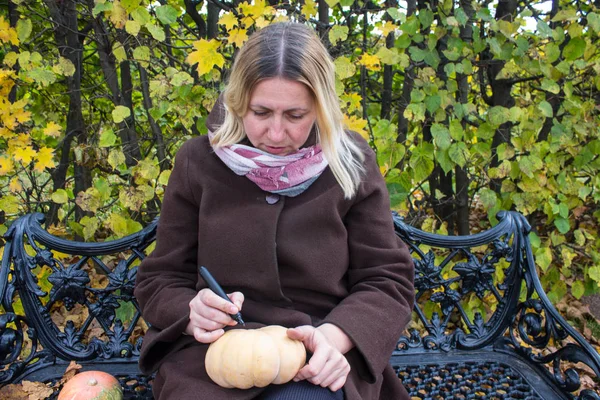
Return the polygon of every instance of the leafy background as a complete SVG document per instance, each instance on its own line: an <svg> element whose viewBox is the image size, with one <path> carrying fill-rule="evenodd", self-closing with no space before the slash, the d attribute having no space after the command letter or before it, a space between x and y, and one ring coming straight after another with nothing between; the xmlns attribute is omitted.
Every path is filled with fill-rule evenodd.
<svg viewBox="0 0 600 400"><path fill-rule="evenodd" d="M158 215L175 153L186 139L207 133L204 122L225 81L235 53L253 31L279 20L296 20L313 26L328 48L336 65L336 84L348 127L361 133L373 146L390 192L393 208L424 230L449 234L470 234L490 227L500 209L514 209L526 215L533 228L531 239L542 280L549 297L573 319L589 339L600 334L600 327L578 301L600 292L599 217L600 169L600 1L541 1L388 1L320 0L256 2L184 0L15 0L3 3L0 12L0 233L4 234L14 218L37 210L47 215L47 228L54 234L87 241L108 240L136 232Z"/></svg>

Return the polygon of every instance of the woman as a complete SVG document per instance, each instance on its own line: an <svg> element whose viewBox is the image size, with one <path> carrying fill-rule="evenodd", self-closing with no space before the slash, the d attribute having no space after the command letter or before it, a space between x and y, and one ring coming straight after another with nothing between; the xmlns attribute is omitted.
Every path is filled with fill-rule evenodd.
<svg viewBox="0 0 600 400"><path fill-rule="evenodd" d="M335 93L333 64L319 38L308 28L295 22L270 25L252 36L237 56L227 88L207 120L210 135L189 140L178 152L161 211L156 249L139 267L135 293L146 321L151 325L145 337L139 364L144 373L158 370L153 386L156 399L380 399L404 399L408 396L387 361L411 313L413 298L413 267L407 249L394 235L386 188L372 150L358 134L344 131L338 97ZM311 357L292 382L282 385L244 390L219 388L207 375L203 363L208 344L219 338L226 328L237 324L228 316L242 310L248 329L270 324L288 327L288 337L303 341ZM235 306L212 293L197 273L198 265L205 265L228 293Z"/></svg>

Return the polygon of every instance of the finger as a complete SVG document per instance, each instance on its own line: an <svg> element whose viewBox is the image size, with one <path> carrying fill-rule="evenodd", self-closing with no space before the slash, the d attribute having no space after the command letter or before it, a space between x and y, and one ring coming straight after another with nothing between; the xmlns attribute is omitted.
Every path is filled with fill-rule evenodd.
<svg viewBox="0 0 600 400"><path fill-rule="evenodd" d="M212 331L206 331L200 328L194 328L194 337L198 342L203 343L211 343L215 341L219 338L224 334L224 329L219 329Z"/></svg>
<svg viewBox="0 0 600 400"><path fill-rule="evenodd" d="M331 359L326 365L322 371L313 379L315 385L319 385L323 387L329 387L335 382L342 376L347 376L350 370L348 364L345 362L335 362Z"/></svg>
<svg viewBox="0 0 600 400"><path fill-rule="evenodd" d="M330 390L334 391L334 392L341 389L344 385L347 379L348 374L345 375L338 378L338 379L328 386Z"/></svg>
<svg viewBox="0 0 600 400"><path fill-rule="evenodd" d="M242 310L242 305L245 299L244 295L240 292L234 292L227 295L229 296L229 297L236 306L238 308L238 312Z"/></svg>
<svg viewBox="0 0 600 400"><path fill-rule="evenodd" d="M208 319L202 316L195 316L190 318L191 322L192 320L193 327L202 329L206 331L213 331L219 329L232 325L228 322L223 323L212 319Z"/></svg>
<svg viewBox="0 0 600 400"><path fill-rule="evenodd" d="M200 293L200 298L203 303L211 308L214 308L228 314L234 314L240 311L239 310L238 307L234 304L227 300L222 298L209 289L204 289L198 293Z"/></svg>
<svg viewBox="0 0 600 400"><path fill-rule="evenodd" d="M235 325L235 321L231 317L230 315L219 310L208 306L204 304L195 307L191 307L190 316L190 320L194 321L194 325L202 327L208 330L212 330L228 325L232 326ZM206 325L205 322L210 321L220 325L219 326L213 325Z"/></svg>
<svg viewBox="0 0 600 400"><path fill-rule="evenodd" d="M314 333L315 329L313 326L301 326L293 328L289 328L286 332L289 338L296 340L302 341L303 342L307 341L311 338Z"/></svg>

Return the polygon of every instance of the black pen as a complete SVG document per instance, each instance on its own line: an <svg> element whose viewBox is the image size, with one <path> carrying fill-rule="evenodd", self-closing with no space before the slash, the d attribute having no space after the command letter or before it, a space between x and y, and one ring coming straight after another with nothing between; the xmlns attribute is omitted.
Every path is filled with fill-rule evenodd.
<svg viewBox="0 0 600 400"><path fill-rule="evenodd" d="M210 289L216 294L222 298L233 304L231 300L224 291L207 269L203 266L199 266L199 273L204 280L207 284ZM246 326L243 320L240 312L239 312L235 314L230 314L231 318L243 326Z"/></svg>

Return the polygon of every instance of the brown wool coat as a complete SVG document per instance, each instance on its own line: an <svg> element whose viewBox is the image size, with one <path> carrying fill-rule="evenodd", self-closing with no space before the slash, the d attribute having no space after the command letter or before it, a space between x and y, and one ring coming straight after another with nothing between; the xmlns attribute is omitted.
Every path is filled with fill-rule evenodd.
<svg viewBox="0 0 600 400"><path fill-rule="evenodd" d="M413 266L406 247L394 235L387 192L373 153L364 140L354 133L366 154L366 175L355 198L347 201L329 168L302 194L293 198L282 196L276 204L266 203L266 194L247 178L236 175L212 152L206 136L190 139L180 150L166 191L159 224L156 248L140 265L135 290L144 318L151 326L145 336L140 359L140 369L146 373L158 370L153 390L157 399L185 399L238 400L255 398L262 389L237 390L220 388L208 378L203 364L207 345L196 343L193 337L182 335L189 318L189 302L205 285L197 273L197 266L205 265L227 292L240 291L245 295L242 314L249 327L274 324L292 327L308 324L316 326L327 322L338 325L356 345L346 356L352 369L343 391L347 400L408 399L406 392L388 363L397 339L410 318L413 299Z"/></svg>

